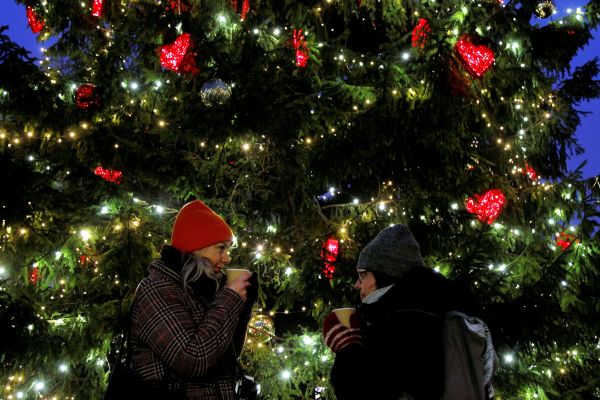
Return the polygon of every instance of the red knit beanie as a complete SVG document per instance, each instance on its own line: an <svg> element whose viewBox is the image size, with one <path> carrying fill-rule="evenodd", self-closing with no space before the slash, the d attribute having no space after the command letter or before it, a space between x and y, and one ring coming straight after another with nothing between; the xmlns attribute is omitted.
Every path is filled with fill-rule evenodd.
<svg viewBox="0 0 600 400"><path fill-rule="evenodd" d="M200 200L195 200L184 205L181 209L176 217L172 231L171 244L178 250L185 253L189 253L220 242L229 241L233 240L233 232L226 222L218 215Z"/></svg>

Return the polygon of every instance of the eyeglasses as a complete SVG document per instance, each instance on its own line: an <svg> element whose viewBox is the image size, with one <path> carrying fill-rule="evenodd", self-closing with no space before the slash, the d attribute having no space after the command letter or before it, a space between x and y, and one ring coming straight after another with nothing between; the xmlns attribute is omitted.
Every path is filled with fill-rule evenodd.
<svg viewBox="0 0 600 400"><path fill-rule="evenodd" d="M358 270L358 280L361 284L363 281L367 276L369 272L370 271L362 270Z"/></svg>

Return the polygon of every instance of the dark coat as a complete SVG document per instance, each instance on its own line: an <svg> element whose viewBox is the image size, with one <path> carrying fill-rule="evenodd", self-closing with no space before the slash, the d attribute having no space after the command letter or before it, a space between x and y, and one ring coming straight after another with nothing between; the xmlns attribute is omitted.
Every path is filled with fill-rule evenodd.
<svg viewBox="0 0 600 400"><path fill-rule="evenodd" d="M419 267L409 272L375 303L358 305L357 310L363 334L363 345L350 346L337 353L331 375L332 384L339 400L356 399L400 399L407 394L414 400L431 400L440 399L443 391L444 371L444 356L442 330L442 318L414 311L421 310L442 316L449 310L471 311L467 301L453 283L431 269Z"/></svg>
<svg viewBox="0 0 600 400"><path fill-rule="evenodd" d="M152 262L149 267L149 276L142 280L136 291L131 323L132 369L145 380L153 382L168 382L171 390L185 390L187 399L234 399L234 384L236 369L235 349L241 350L249 315L249 309L237 293L227 288L223 288L217 292L205 293L197 287L187 293L183 289L183 280L177 271L178 263L167 265L171 257L177 253L163 254L163 258ZM206 282L200 285L206 291Z"/></svg>

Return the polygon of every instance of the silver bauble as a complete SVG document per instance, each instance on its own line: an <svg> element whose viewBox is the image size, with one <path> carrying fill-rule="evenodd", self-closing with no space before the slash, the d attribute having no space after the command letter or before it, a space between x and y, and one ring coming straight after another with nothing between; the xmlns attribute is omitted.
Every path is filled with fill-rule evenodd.
<svg viewBox="0 0 600 400"><path fill-rule="evenodd" d="M556 6L553 0L539 0L535 7L534 14L539 18L544 19L549 17L556 13Z"/></svg>
<svg viewBox="0 0 600 400"><path fill-rule="evenodd" d="M205 105L210 107L225 104L229 99L231 95L231 86L227 83L219 79L213 79L204 83L200 89L200 93L202 101Z"/></svg>

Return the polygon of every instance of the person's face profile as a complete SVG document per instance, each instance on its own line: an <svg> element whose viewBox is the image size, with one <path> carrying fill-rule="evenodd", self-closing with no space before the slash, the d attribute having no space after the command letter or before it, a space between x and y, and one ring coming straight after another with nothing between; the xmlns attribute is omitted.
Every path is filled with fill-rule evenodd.
<svg viewBox="0 0 600 400"><path fill-rule="evenodd" d="M370 272L359 268L358 273L358 278L354 286L354 287L360 291L360 295L361 301L365 298L372 292L377 289L376 281L374 275Z"/></svg>
<svg viewBox="0 0 600 400"><path fill-rule="evenodd" d="M206 247L198 251L197 255L202 257L208 260L213 268L215 274L219 275L222 271L223 267L231 261L229 254L230 249L232 244L229 240L212 245Z"/></svg>

